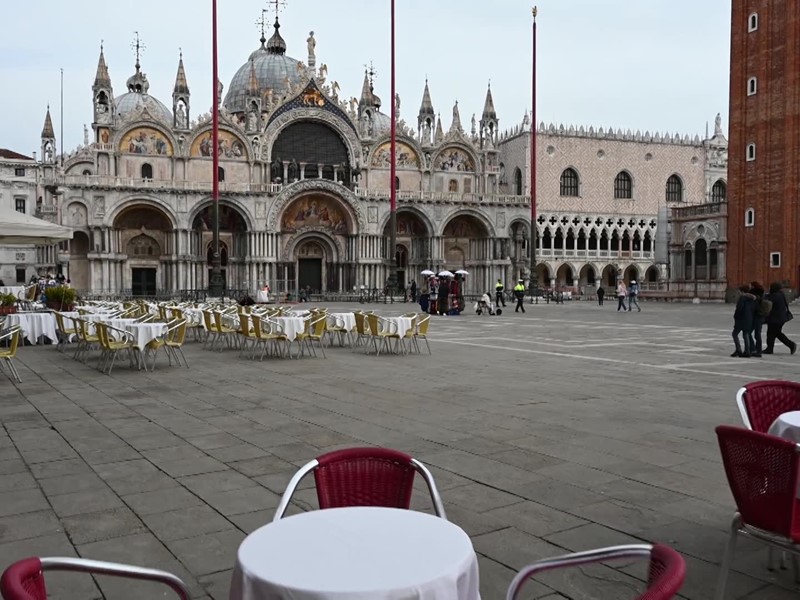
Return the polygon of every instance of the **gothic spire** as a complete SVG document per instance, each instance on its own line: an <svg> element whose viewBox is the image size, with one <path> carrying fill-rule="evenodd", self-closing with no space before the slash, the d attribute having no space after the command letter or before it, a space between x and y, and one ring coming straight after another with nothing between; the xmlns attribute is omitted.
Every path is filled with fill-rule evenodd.
<svg viewBox="0 0 800 600"><path fill-rule="evenodd" d="M259 95L259 84L255 68L255 64L253 60L250 60L250 71L248 87L248 95L258 97Z"/></svg>
<svg viewBox="0 0 800 600"><path fill-rule="evenodd" d="M422 101L420 107L419 114L420 118L428 116L435 116L435 112L432 103L427 79L426 77Z"/></svg>
<svg viewBox="0 0 800 600"><path fill-rule="evenodd" d="M185 72L184 65L182 58L182 51L180 54L178 69L176 77L174 90L174 94L188 94L190 93L188 84Z"/></svg>
<svg viewBox="0 0 800 600"><path fill-rule="evenodd" d="M497 116L493 101L490 84L489 84L486 95L481 121L486 122L493 120L497 121Z"/></svg>
<svg viewBox="0 0 800 600"><path fill-rule="evenodd" d="M440 143L444 139L444 135L442 125L441 115L439 114L437 117L437 122L435 135L434 140L436 144Z"/></svg>
<svg viewBox="0 0 800 600"><path fill-rule="evenodd" d="M95 88L102 87L111 87L111 82L106 62L104 56L103 44L101 43L100 53L99 57L94 85Z"/></svg>
<svg viewBox="0 0 800 600"><path fill-rule="evenodd" d="M43 128L41 135L41 139L54 139L55 135L51 117L49 104L48 103L46 115Z"/></svg>

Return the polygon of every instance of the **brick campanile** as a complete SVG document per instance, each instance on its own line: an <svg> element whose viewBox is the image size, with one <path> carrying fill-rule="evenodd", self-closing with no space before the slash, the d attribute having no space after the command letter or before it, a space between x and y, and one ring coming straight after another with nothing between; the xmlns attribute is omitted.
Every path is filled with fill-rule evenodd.
<svg viewBox="0 0 800 600"><path fill-rule="evenodd" d="M800 283L800 2L796 0L732 0L729 159L729 206L727 271L729 288L755 280L768 284L774 281L787 281L796 291Z"/></svg>

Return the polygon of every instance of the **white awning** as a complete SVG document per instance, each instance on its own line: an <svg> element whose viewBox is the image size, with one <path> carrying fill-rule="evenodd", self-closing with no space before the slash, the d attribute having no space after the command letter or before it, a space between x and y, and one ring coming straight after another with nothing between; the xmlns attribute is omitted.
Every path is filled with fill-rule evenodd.
<svg viewBox="0 0 800 600"><path fill-rule="evenodd" d="M6 210L0 210L0 244L4 245L25 244L46 245L55 244L65 240L73 239L73 229L54 224L16 211Z"/></svg>

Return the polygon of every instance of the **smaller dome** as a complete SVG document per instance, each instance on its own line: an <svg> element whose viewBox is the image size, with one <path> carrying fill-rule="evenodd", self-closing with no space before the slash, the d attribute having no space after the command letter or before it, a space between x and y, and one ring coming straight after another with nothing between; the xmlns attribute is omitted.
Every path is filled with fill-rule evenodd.
<svg viewBox="0 0 800 600"><path fill-rule="evenodd" d="M378 110L370 111L373 123L372 126L373 136L377 137L390 131L391 127L391 118Z"/></svg>
<svg viewBox="0 0 800 600"><path fill-rule="evenodd" d="M128 92L117 97L114 101L116 112L119 116L124 117L138 111L143 107L147 108L150 114L162 120L171 125L172 121L172 113L163 103L148 94L136 92Z"/></svg>

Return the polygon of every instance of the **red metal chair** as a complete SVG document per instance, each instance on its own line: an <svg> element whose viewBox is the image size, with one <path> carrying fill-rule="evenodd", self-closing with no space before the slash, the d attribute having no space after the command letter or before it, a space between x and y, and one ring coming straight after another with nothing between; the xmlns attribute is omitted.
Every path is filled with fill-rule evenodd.
<svg viewBox="0 0 800 600"><path fill-rule="evenodd" d="M800 410L800 383L788 381L774 380L767 380L747 384L737 392L737 402L744 425L749 429L766 433L774 421L783 413Z"/></svg>
<svg viewBox="0 0 800 600"><path fill-rule="evenodd" d="M4 571L0 580L0 590L3 600L48 600L43 571L48 570L76 571L80 572L115 576L159 582L171 588L181 600L190 600L190 593L184 582L173 574L158 570L129 565L77 558L52 557L48 558L30 557L12 564Z"/></svg>
<svg viewBox="0 0 800 600"><path fill-rule="evenodd" d="M724 598L727 577L733 558L737 536L741 534L797 556L800 552L800 548L796 544L800 543L800 503L797 498L798 483L800 479L800 447L793 442L764 433L731 426L720 426L716 429L723 462L731 491L737 507L731 526L730 537L721 566L715 599L720 600Z"/></svg>
<svg viewBox="0 0 800 600"><path fill-rule="evenodd" d="M634 600L668 600L674 597L684 583L686 568L684 560L681 555L671 548L660 544L652 545L628 545L597 549L540 560L524 568L515 576L507 591L506 600L515 600L525 582L535 574L551 570L588 564L635 557L641 558L645 557L650 559L647 589Z"/></svg>
<svg viewBox="0 0 800 600"><path fill-rule="evenodd" d="M377 506L409 509L414 478L417 471L427 483L436 515L446 519L446 514L432 475L424 465L407 454L392 449L367 447L339 450L321 456L304 465L291 479L276 511L273 521L282 518L300 481L311 471L314 475L320 509L359 506Z"/></svg>

